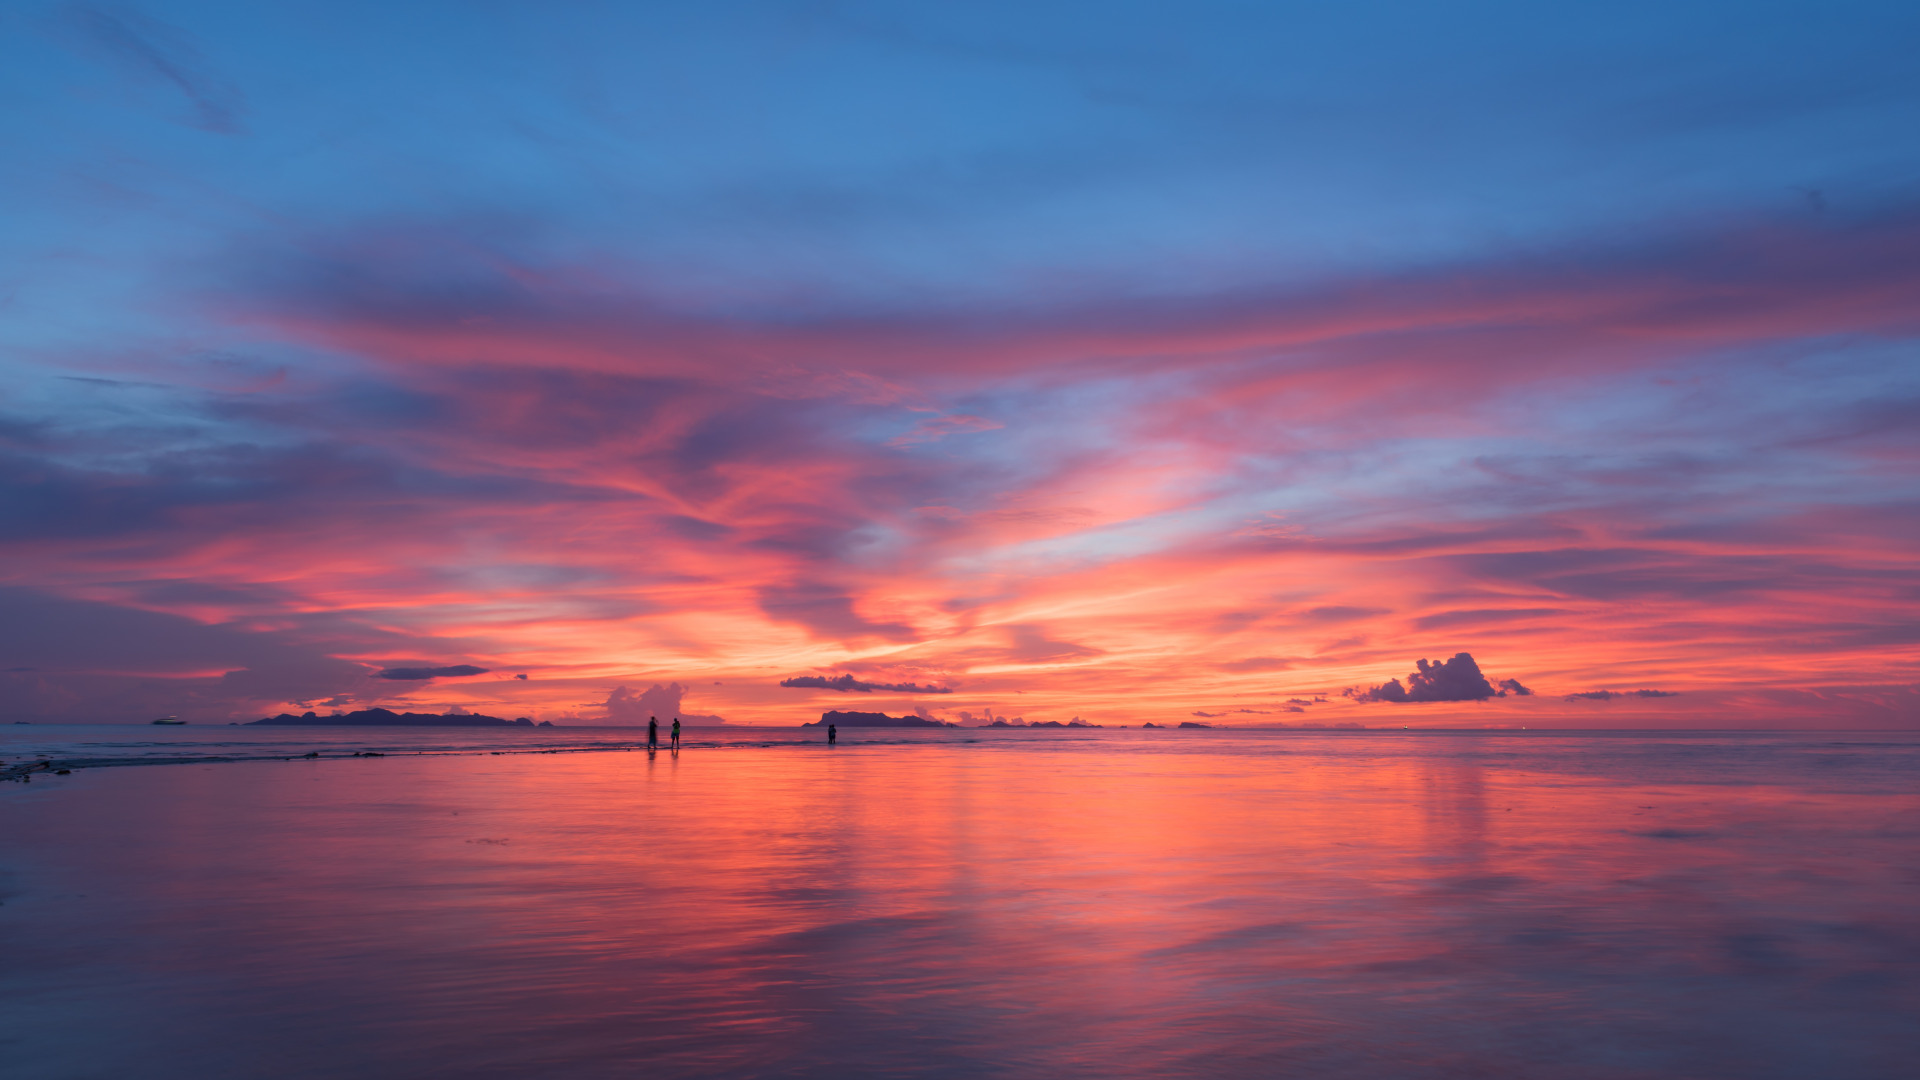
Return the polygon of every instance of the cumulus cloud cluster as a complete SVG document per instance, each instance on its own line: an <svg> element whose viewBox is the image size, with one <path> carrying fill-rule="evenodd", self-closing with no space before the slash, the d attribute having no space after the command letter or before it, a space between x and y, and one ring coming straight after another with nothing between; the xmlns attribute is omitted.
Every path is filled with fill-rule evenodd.
<svg viewBox="0 0 1920 1080"><path fill-rule="evenodd" d="M643 725L653 718L664 722L676 718L689 722L694 721L724 723L722 716L707 714L694 714L683 711L683 700L689 688L676 681L665 684L655 683L644 690L636 691L622 684L609 692L607 699L595 707L604 711L606 719L620 725Z"/></svg>
<svg viewBox="0 0 1920 1080"><path fill-rule="evenodd" d="M1462 652L1443 662L1433 664L1423 658L1418 661L1416 670L1408 676L1405 686L1397 678L1363 691L1354 692L1349 695L1361 701L1388 702L1453 702L1486 700L1500 693L1486 679L1470 653Z"/></svg>
<svg viewBox="0 0 1920 1080"><path fill-rule="evenodd" d="M1471 654L1462 651L1449 660L1436 663L1421 658L1404 685L1397 678L1370 688L1348 688L1343 695L1361 702L1456 702L1481 701L1496 697L1519 696L1534 696L1534 691L1515 678L1503 678L1498 684L1490 683Z"/></svg>

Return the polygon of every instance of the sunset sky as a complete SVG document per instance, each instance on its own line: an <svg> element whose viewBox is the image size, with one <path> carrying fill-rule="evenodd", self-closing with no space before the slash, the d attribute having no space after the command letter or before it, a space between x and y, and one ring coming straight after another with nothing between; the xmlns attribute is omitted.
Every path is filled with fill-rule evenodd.
<svg viewBox="0 0 1920 1080"><path fill-rule="evenodd" d="M1915 727L1920 712L1920 4L1860 4L404 4L10 4L0 26L0 721L247 720L289 709L450 708L571 723L644 722L648 710L790 726L837 707L952 719L1548 727ZM1367 690L1460 653L1533 692L1454 702L1368 700Z"/></svg>

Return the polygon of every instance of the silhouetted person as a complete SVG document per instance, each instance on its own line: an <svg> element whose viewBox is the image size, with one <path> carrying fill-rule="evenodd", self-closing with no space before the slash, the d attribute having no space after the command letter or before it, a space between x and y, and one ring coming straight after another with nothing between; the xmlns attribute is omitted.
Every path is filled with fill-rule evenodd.
<svg viewBox="0 0 1920 1080"><path fill-rule="evenodd" d="M650 721L648 727L648 745L650 750L657 749L658 737L658 726L657 717L650 717Z"/></svg>
<svg viewBox="0 0 1920 1080"><path fill-rule="evenodd" d="M676 751L680 748L681 723L678 717L673 720L671 733L672 749Z"/></svg>
<svg viewBox="0 0 1920 1080"><path fill-rule="evenodd" d="M830 745L834 745L837 740L837 727L830 723L828 733L828 741Z"/></svg>

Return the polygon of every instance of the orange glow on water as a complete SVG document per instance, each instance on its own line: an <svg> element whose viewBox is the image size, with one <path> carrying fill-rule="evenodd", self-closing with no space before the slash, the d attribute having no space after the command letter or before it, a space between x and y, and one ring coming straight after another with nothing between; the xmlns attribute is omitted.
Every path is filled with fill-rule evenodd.
<svg viewBox="0 0 1920 1080"><path fill-rule="evenodd" d="M22 874L6 910L34 928L7 974L87 983L93 1023L109 1017L134 1049L192 1034L235 1063L288 1052L335 1064L376 1054L390 1067L455 1071L543 1049L577 1063L644 1059L671 1073L757 1071L800 1060L959 1061L1026 1072L1164 1076L1182 1061L1246 1055L1337 1076L1320 1055L1368 1052L1388 1072L1449 1054L1489 1075L1543 1075L1614 1052L1624 1039L1677 1076L1703 1044L1723 1066L1777 1053L1851 1060L1884 1047L1912 975L1881 943L1912 931L1897 852L1911 842L1910 744L1788 738L1133 734L932 734L918 740L533 756L415 757L85 771L35 784L4 847ZM1752 1026L1753 1017L1800 1015L1850 1009L1858 1040L1837 1039L1829 1022ZM56 1061L70 1042L31 1036L15 1044L23 1060ZM1894 990L1850 997L1851 980Z"/></svg>

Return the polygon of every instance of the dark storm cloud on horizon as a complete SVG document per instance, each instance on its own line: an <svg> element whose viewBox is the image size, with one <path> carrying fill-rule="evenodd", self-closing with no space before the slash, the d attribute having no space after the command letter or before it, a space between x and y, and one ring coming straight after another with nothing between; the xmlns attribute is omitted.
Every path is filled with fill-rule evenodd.
<svg viewBox="0 0 1920 1080"><path fill-rule="evenodd" d="M818 676L800 676L784 679L779 683L780 687L825 689L843 692L871 692L876 690L914 694L949 694L953 692L951 688L935 686L922 686L911 683L881 683L860 681L850 674L842 674L834 678Z"/></svg>
<svg viewBox="0 0 1920 1080"><path fill-rule="evenodd" d="M1607 701L1624 698L1663 698L1680 696L1679 692L1665 691L1650 689L1638 689L1627 691L1596 690L1594 691L1571 693L1564 696L1567 701Z"/></svg>
<svg viewBox="0 0 1920 1080"><path fill-rule="evenodd" d="M384 669L376 673L374 677L387 680L400 681L423 681L446 677L465 677L488 673L489 669L464 664L438 667L399 667Z"/></svg>

